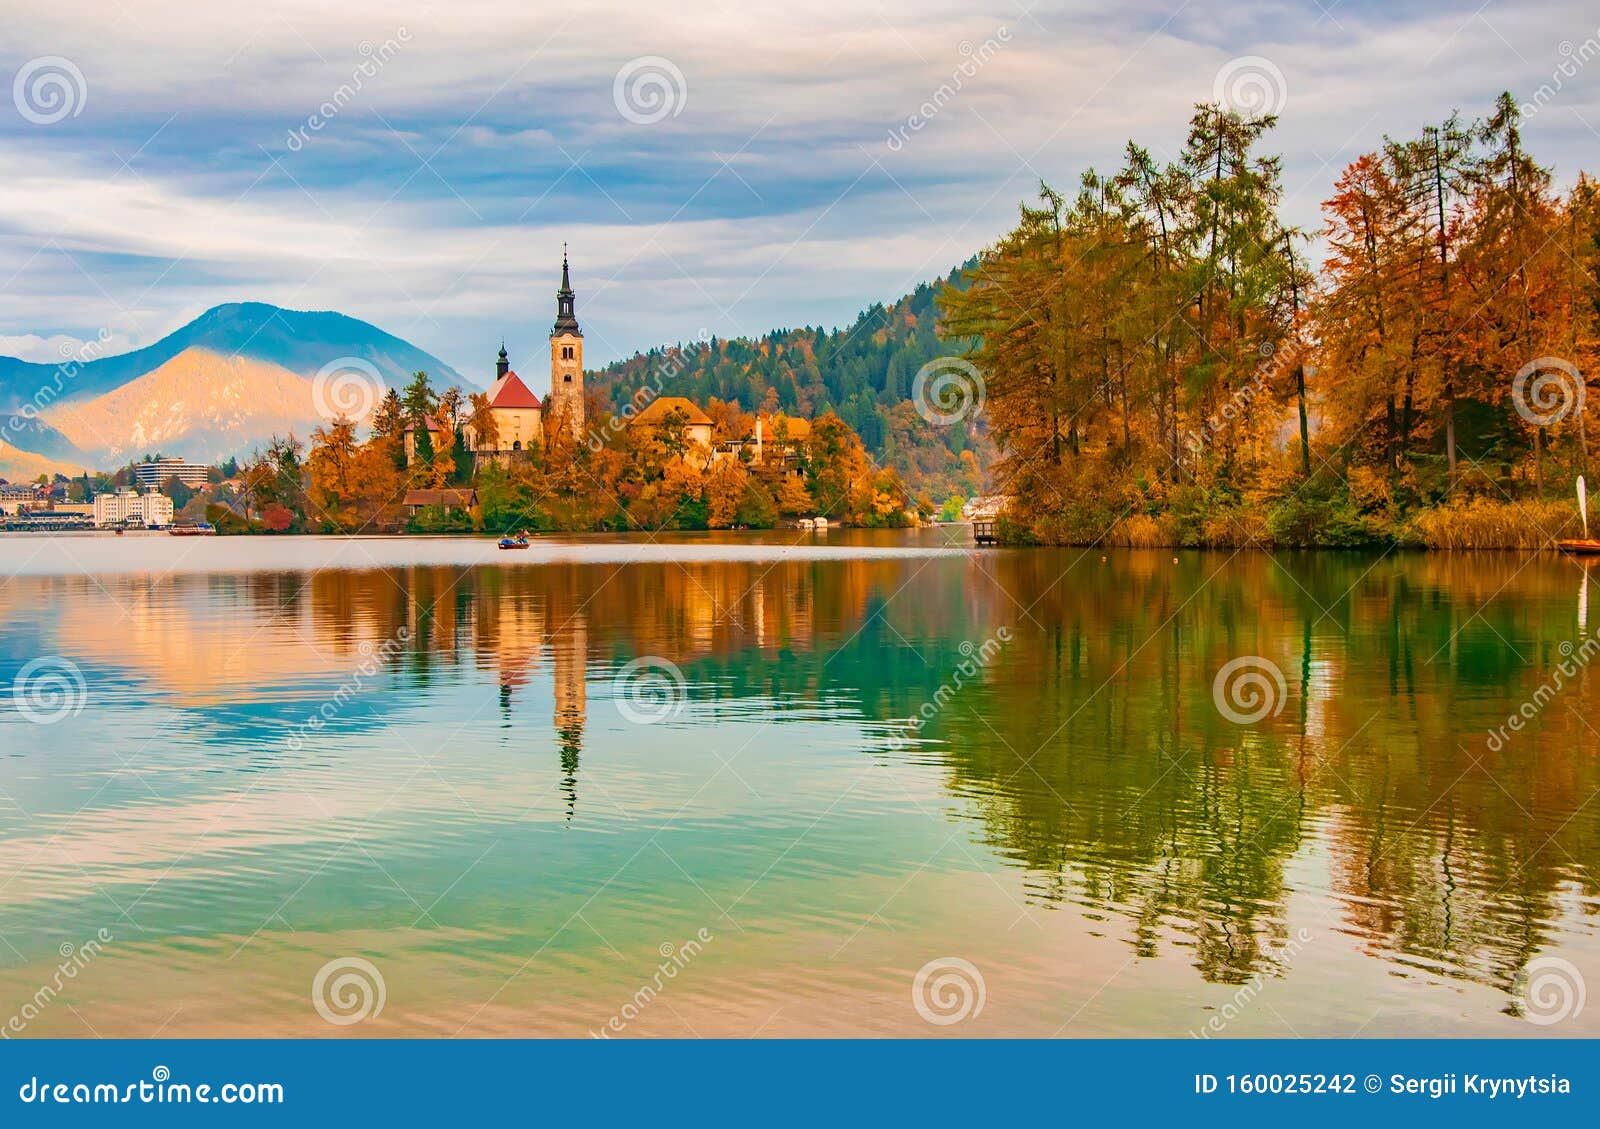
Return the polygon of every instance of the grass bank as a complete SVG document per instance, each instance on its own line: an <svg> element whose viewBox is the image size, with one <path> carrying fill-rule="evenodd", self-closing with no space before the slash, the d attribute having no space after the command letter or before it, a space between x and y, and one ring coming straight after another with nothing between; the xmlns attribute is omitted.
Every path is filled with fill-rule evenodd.
<svg viewBox="0 0 1600 1129"><path fill-rule="evenodd" d="M1076 512L1043 514L1032 518L1002 517L999 530L1003 543L1146 548L1420 548L1449 551L1554 549L1556 540L1583 536L1576 502L1541 499L1510 501L1479 497L1449 502L1402 515L1362 512L1338 501L1299 498L1266 504L1232 500L1205 508L1177 506L1158 512L1137 512L1121 516Z"/></svg>

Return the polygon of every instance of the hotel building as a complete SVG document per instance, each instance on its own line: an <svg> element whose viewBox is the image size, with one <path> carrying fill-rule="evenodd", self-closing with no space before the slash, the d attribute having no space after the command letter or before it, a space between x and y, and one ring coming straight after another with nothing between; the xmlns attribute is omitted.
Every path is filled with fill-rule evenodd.
<svg viewBox="0 0 1600 1129"><path fill-rule="evenodd" d="M174 507L172 499L153 490L143 493L125 488L112 493L101 493L94 498L94 524L98 527L128 524L141 524L147 527L169 526L173 523Z"/></svg>

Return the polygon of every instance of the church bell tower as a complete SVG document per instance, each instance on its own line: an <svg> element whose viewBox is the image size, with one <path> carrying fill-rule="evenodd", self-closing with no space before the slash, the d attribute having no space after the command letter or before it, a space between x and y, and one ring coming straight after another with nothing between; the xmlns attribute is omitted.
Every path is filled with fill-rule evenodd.
<svg viewBox="0 0 1600 1129"><path fill-rule="evenodd" d="M582 352L582 333L575 315L575 295L571 286L566 249L564 244L561 286L557 293L557 317L550 335L551 351L551 389L545 414L546 428L565 428L574 440L580 437L585 424Z"/></svg>

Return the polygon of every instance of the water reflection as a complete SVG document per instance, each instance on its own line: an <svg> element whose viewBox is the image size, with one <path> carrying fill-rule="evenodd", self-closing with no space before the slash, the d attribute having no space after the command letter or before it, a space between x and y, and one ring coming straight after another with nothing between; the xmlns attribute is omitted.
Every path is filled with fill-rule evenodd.
<svg viewBox="0 0 1600 1129"><path fill-rule="evenodd" d="M840 948L875 922L876 890L812 913L808 883L844 888L867 873L910 884L916 864L885 848L903 821L959 830L1026 908L1072 911L1072 937L1110 935L1152 969L1182 963L1201 984L1240 985L1261 974L1288 978L1294 930L1325 931L1366 954L1374 982L1405 980L1422 1001L1451 981L1488 986L1515 1013L1519 970L1542 951L1588 960L1594 949L1600 684L1586 663L1500 748L1485 738L1528 700L1587 628L1586 604L1571 562L1490 557L1038 552L890 559L697 561L9 578L0 593L7 680L31 653L63 653L85 668L93 691L83 716L45 731L7 714L5 788L16 808L0 817L0 928L19 963L94 919L83 899L110 898L144 940L209 935L241 949L263 930L352 930L366 898L347 874L314 906L299 905L299 878L347 834L430 921L531 948L561 921L545 907L579 890L594 898L632 861L601 843L532 847L491 886L472 856L559 826L645 844L670 828L703 836L648 893L632 889L628 911L674 921L700 890L744 929L825 933ZM615 672L639 656L659 656L683 670L691 710L663 726L630 726L614 717ZM1213 701L1215 673L1240 655L1263 658L1284 675L1282 707L1249 726L1230 721ZM944 913L926 909L900 929L918 953L941 950ZM943 795L854 794L866 768L909 788L929 773ZM952 693L952 673L1003 626L1010 639ZM458 801L400 799L402 781L433 774ZM817 820L849 817L848 829L807 839L815 788ZM112 756L93 770L69 757L65 741ZM412 890L418 883L452 898L453 920ZM447 885L465 865L487 884ZM414 916L373 902L376 921ZM725 794L723 765L750 790ZM1009 909L990 922L996 935L1015 923ZM714 758L687 770L690 745Z"/></svg>

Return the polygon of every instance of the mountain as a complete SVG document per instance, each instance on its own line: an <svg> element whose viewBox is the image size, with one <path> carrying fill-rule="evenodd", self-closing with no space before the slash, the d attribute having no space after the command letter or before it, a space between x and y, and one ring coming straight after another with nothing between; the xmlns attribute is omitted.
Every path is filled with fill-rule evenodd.
<svg viewBox="0 0 1600 1129"><path fill-rule="evenodd" d="M84 467L77 464L59 462L47 456L19 448L0 437L0 477L10 481L23 482L36 480L41 474L49 475L62 474L71 476L81 473Z"/></svg>
<svg viewBox="0 0 1600 1129"><path fill-rule="evenodd" d="M320 421L314 377L326 365L351 356L372 365L389 387L401 387L418 370L428 371L435 387L472 385L439 359L365 322L335 313L290 311L258 302L218 306L146 349L86 362L78 370L0 357L0 416L12 414L3 437L13 448L0 453L0 475L19 477L11 466L109 469L154 451L206 462L246 453L274 435L292 431L303 440ZM706 404L713 398L735 402L746 412L772 407L809 417L832 410L854 427L878 462L895 468L913 493L972 495L981 491L981 469L992 457L992 446L976 414L944 427L928 421L912 401L915 379L922 367L961 350L936 336L937 294L944 285L958 285L968 263L888 304L874 303L845 328L778 329L760 337L738 337L652 349L589 374L589 386L618 410L643 386ZM27 402L42 405L35 419L24 420L13 413Z"/></svg>
<svg viewBox="0 0 1600 1129"><path fill-rule="evenodd" d="M45 410L43 419L77 450L96 452L101 467L123 464L147 453L180 451L192 461L215 462L246 451L269 436L293 431L303 439L318 422L313 379L272 363L191 346L153 370L92 399L66 401Z"/></svg>
<svg viewBox="0 0 1600 1129"><path fill-rule="evenodd" d="M366 322L337 313L295 311L255 302L219 305L154 344L132 352L71 364L38 364L0 356L0 413L14 414L25 404L35 404L39 418L9 426L5 438L16 448L62 464L107 468L154 449L192 459L209 460L248 451L252 446L290 428L303 438L320 418L311 392L313 376L327 365L353 358L372 366L386 386L400 387L419 369L430 373L436 386L467 384L457 372L434 356Z"/></svg>
<svg viewBox="0 0 1600 1129"><path fill-rule="evenodd" d="M685 396L705 406L712 398L737 402L741 410L774 409L809 417L833 410L856 431L879 463L894 467L914 494L926 492L938 500L953 492L969 496L981 490L980 466L989 463L993 448L976 413L943 427L928 421L913 401L917 373L931 362L961 353L960 343L943 340L936 333L938 292L946 285L959 286L970 261L943 278L918 286L913 292L886 305L878 302L860 313L850 327L781 329L756 338L719 339L651 350L612 364L589 378L589 383L619 411L643 387L664 395Z"/></svg>

